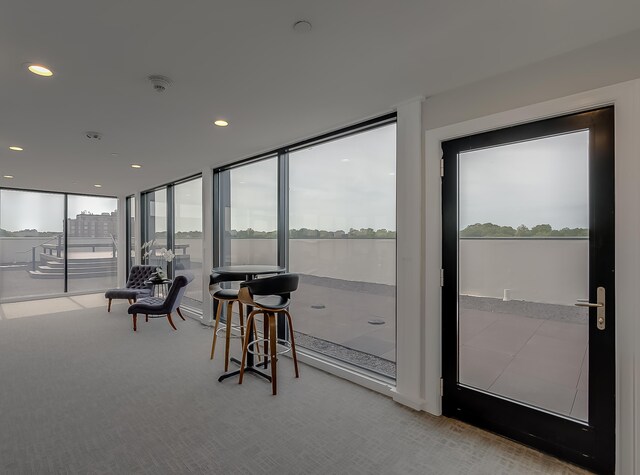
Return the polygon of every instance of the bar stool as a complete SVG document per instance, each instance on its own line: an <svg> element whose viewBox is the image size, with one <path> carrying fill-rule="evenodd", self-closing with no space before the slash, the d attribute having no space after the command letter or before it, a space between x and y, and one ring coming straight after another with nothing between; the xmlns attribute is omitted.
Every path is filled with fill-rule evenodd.
<svg viewBox="0 0 640 475"><path fill-rule="evenodd" d="M220 284L224 282L240 281L243 279L238 276L213 273L210 276L210 283L209 290L212 297L218 304L215 321L210 359L213 360L218 333L221 331L225 331L225 372L228 371L230 348L230 342L231 338L240 338L242 342L245 331L243 305L238 299L238 290L221 288ZM233 305L236 301L238 304L239 322L239 326L232 326L232 317ZM223 303L227 303L226 321L223 327L219 328ZM231 330L235 329L240 331L240 337L233 336Z"/></svg>
<svg viewBox="0 0 640 475"><path fill-rule="evenodd" d="M298 274L282 274L276 276L248 281L242 283L238 295L240 302L255 308L249 315L247 321L247 328L255 328L254 317L261 313L264 317L264 337L258 339L254 329L252 338L250 342L251 332L247 332L244 341L239 381L242 385L247 352L268 357L271 364L271 372L272 394L277 395L277 356L284 353L291 351L293 359L296 379L299 374L292 319L288 310L290 303L290 293L297 289L299 278ZM277 317L280 313L286 316L289 330L290 341L285 340L277 337ZM259 343L264 341L264 353L259 352ZM285 348L278 352L278 345Z"/></svg>

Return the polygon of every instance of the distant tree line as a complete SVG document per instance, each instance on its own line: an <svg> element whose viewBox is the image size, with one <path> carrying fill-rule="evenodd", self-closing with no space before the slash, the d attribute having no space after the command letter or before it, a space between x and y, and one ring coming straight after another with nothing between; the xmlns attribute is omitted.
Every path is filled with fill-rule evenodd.
<svg viewBox="0 0 640 475"><path fill-rule="evenodd" d="M60 232L44 231L42 232L35 229L25 229L17 231L10 231L0 228L0 237L46 237L55 236L62 233Z"/></svg>
<svg viewBox="0 0 640 475"><path fill-rule="evenodd" d="M347 232L342 230L332 231L304 228L299 229L289 229L289 239L395 239L397 232L384 229L375 230L371 228L362 228L358 229L352 228ZM228 235L234 239L277 239L277 231L258 231L251 228L243 230L231 230Z"/></svg>
<svg viewBox="0 0 640 475"><path fill-rule="evenodd" d="M548 224L542 224L534 226L530 230L526 225L521 225L516 228L509 226L501 226L491 223L478 223L468 226L460 231L460 237L588 237L590 231L585 228L570 228L554 229Z"/></svg>

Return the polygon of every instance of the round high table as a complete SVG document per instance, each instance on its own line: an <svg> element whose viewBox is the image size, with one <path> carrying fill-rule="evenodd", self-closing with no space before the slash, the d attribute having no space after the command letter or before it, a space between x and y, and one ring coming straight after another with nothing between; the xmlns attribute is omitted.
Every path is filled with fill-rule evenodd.
<svg viewBox="0 0 640 475"><path fill-rule="evenodd" d="M270 265L231 265L229 266L222 266L213 268L211 273L233 276L238 277L237 281L255 279L258 275L280 274L286 272L285 267ZM245 369L245 372L253 373L271 381L271 376L259 371L254 364L254 355L248 352ZM278 328L277 332L279 338L285 338L285 331L284 319L278 318ZM217 379L221 382L230 377L239 375L240 369L226 372ZM248 328L248 337L252 342L254 337L252 328ZM216 313L218 302L214 300L213 316ZM239 365L242 362L232 357L231 361ZM247 316L254 309L249 306L247 306ZM268 366L265 358L264 369Z"/></svg>

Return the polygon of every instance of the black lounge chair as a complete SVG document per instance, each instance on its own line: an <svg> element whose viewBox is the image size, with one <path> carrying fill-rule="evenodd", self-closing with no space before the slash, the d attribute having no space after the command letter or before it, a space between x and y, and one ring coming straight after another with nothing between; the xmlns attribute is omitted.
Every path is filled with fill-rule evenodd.
<svg viewBox="0 0 640 475"><path fill-rule="evenodd" d="M172 313L177 312L181 319L185 320L179 308L183 296L189 283L194 278L184 275L180 275L175 278L165 299L154 297L143 298L129 307L128 314L132 314L133 324L133 330L137 332L137 314L144 314L147 322L150 315L153 318L166 316L169 323L174 330L177 330L172 319Z"/></svg>
<svg viewBox="0 0 640 475"><path fill-rule="evenodd" d="M131 304L142 298L151 296L152 292L152 285L145 283L156 270L156 266L144 265L137 265L132 267L126 284L125 288L110 289L105 292L105 298L109 299L108 306L108 312L110 312L112 299L127 299Z"/></svg>

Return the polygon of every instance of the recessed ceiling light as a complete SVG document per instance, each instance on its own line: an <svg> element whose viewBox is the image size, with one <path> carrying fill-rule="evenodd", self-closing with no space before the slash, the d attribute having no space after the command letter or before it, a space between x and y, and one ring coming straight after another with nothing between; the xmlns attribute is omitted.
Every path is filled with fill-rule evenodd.
<svg viewBox="0 0 640 475"><path fill-rule="evenodd" d="M12 179L15 177L11 175L4 175L3 178L8 179Z"/></svg>
<svg viewBox="0 0 640 475"><path fill-rule="evenodd" d="M53 75L53 72L49 69L44 66L35 64L31 64L28 66L28 70L33 73L40 76L49 77Z"/></svg>
<svg viewBox="0 0 640 475"><path fill-rule="evenodd" d="M293 25L293 30L299 33L306 33L311 31L312 29L312 25L309 21L305 20L299 20L301 21L296 21Z"/></svg>
<svg viewBox="0 0 640 475"><path fill-rule="evenodd" d="M118 155L118 153L113 152L115 153L111 153L112 156L117 157Z"/></svg>
<svg viewBox="0 0 640 475"><path fill-rule="evenodd" d="M101 184L94 184L94 187L99 188L103 187L102 186Z"/></svg>
<svg viewBox="0 0 640 475"><path fill-rule="evenodd" d="M10 146L9 149L13 151L23 151L24 149L22 147L16 146Z"/></svg>
<svg viewBox="0 0 640 475"><path fill-rule="evenodd" d="M395 176L395 172L392 172L388 174L391 176Z"/></svg>
<svg viewBox="0 0 640 475"><path fill-rule="evenodd" d="M142 166L138 164L133 164L132 163L131 168L139 169L143 167Z"/></svg>
<svg viewBox="0 0 640 475"><path fill-rule="evenodd" d="M351 160L348 158L344 158L340 161L344 162L348 162Z"/></svg>
<svg viewBox="0 0 640 475"><path fill-rule="evenodd" d="M226 127L230 124L225 120L217 120L213 123L217 126L222 127Z"/></svg>

